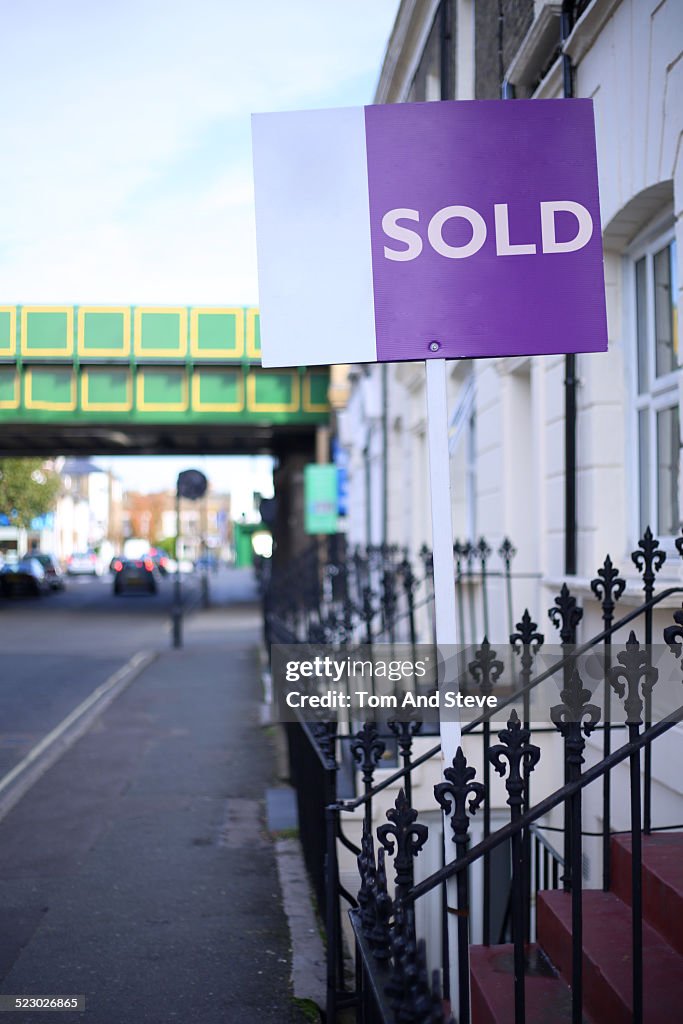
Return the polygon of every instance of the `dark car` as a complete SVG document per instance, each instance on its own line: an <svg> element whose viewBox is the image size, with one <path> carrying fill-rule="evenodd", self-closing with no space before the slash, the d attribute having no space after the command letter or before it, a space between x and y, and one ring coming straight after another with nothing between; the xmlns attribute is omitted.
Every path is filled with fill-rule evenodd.
<svg viewBox="0 0 683 1024"><path fill-rule="evenodd" d="M65 590L64 576L57 560L52 554L36 551L32 551L30 557L37 560L42 566L46 576L50 589L55 590Z"/></svg>
<svg viewBox="0 0 683 1024"><path fill-rule="evenodd" d="M136 559L117 559L113 561L114 581L114 594L119 595L128 591L155 594L157 590L156 570L153 560L148 557Z"/></svg>
<svg viewBox="0 0 683 1024"><path fill-rule="evenodd" d="M27 557L22 559L16 564L4 566L0 574L0 588L4 597L15 597L28 595L37 596L50 591L50 584L46 574L39 560L34 557Z"/></svg>

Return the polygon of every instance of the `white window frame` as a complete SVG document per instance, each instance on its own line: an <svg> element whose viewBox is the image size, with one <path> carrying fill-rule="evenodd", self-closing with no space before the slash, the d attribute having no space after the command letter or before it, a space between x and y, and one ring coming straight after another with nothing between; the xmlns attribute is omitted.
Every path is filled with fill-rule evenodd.
<svg viewBox="0 0 683 1024"><path fill-rule="evenodd" d="M640 485L640 438L639 415L641 411L649 411L649 478L648 485L649 525L669 556L677 554L673 540L681 533L658 536L659 508L657 441L657 413L674 405L679 408L679 431L681 426L680 383L681 361L673 371L658 377L656 373L656 339L655 335L653 258L656 254L676 240L674 217L669 213L648 226L631 245L626 254L626 273L627 325L631 351L629 389L632 398L630 423L631 449L630 467L632 484L629 490L632 496L631 539L634 546L641 537L644 526L640 521L641 498ZM639 393L639 359L636 266L642 258L646 258L646 291L647 317L646 324L648 389ZM683 509L680 502L680 476L679 472L679 519L683 519ZM679 281L673 280L673 288L677 291Z"/></svg>

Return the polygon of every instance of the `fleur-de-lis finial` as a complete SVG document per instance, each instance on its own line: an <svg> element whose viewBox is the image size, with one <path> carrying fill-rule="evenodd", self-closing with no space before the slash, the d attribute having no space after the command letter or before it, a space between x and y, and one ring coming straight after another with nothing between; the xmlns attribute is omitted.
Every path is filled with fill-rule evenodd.
<svg viewBox="0 0 683 1024"><path fill-rule="evenodd" d="M393 719L387 722L388 729L396 736L401 754L405 757L409 755L411 751L414 736L420 732L423 724L422 721L415 717L417 709L411 709L403 720L399 720Z"/></svg>
<svg viewBox="0 0 683 1024"><path fill-rule="evenodd" d="M382 577L382 600L386 617L390 621L394 618L397 602L396 584L395 574L393 569L388 568L384 570Z"/></svg>
<svg viewBox="0 0 683 1024"><path fill-rule="evenodd" d="M583 610L577 603L576 599L570 592L567 584L563 583L560 593L554 600L554 607L548 610L548 614L554 626L559 630L562 643L568 645L575 644L577 627L583 616Z"/></svg>
<svg viewBox="0 0 683 1024"><path fill-rule="evenodd" d="M666 554L660 547L659 541L655 538L649 526L648 526L638 544L638 549L632 552L631 558L637 569L641 572L647 601L651 598L653 593L656 574L662 567L666 559Z"/></svg>
<svg viewBox="0 0 683 1024"><path fill-rule="evenodd" d="M488 560L493 551L484 537L481 536L476 546L476 552L480 560L482 571L484 571Z"/></svg>
<svg viewBox="0 0 683 1024"><path fill-rule="evenodd" d="M491 694L495 684L501 676L504 666L502 661L498 660L496 656L497 652L492 649L487 637L484 637L481 647L475 653L475 658L468 666L468 671L479 687L482 694Z"/></svg>
<svg viewBox="0 0 683 1024"><path fill-rule="evenodd" d="M591 691L584 687L578 671L574 664L565 686L560 693L562 703L551 707L550 712L551 720L565 739L568 762L579 767L583 762L583 751L585 744L581 731L588 737L600 720L600 709L597 705L590 703Z"/></svg>
<svg viewBox="0 0 683 1024"><path fill-rule="evenodd" d="M619 571L613 564L611 558L607 555L601 568L597 569L597 577L590 582L591 590L602 605L603 619L611 621L615 608L616 603L625 590L626 583L624 579L619 576Z"/></svg>
<svg viewBox="0 0 683 1024"><path fill-rule="evenodd" d="M664 641L670 648L673 655L679 660L683 652L683 610L678 610L673 615L675 625L671 625L665 628L663 632Z"/></svg>
<svg viewBox="0 0 683 1024"><path fill-rule="evenodd" d="M508 762L508 773L505 784L508 792L508 805L515 809L522 808L525 781L540 759L540 747L529 743L530 729L523 727L514 708L505 729L498 733L501 743L491 746L488 754L491 764L500 776L504 776L506 771L504 759Z"/></svg>
<svg viewBox="0 0 683 1024"><path fill-rule="evenodd" d="M505 537L502 542L500 547L498 550L498 554L504 564L506 572L509 572L511 563L517 553L516 549L513 545L509 538Z"/></svg>
<svg viewBox="0 0 683 1024"><path fill-rule="evenodd" d="M389 824L381 825L377 830L378 840L390 856L394 856L394 865L397 897L404 895L412 885L413 877L413 860L425 844L428 834L428 829L425 825L417 823L417 813L408 802L404 789L401 788L395 802L394 807L389 809L386 814Z"/></svg>
<svg viewBox="0 0 683 1024"><path fill-rule="evenodd" d="M375 614L374 597L372 589L368 584L362 588L362 617L365 624L366 632L366 641L370 641L372 622Z"/></svg>
<svg viewBox="0 0 683 1024"><path fill-rule="evenodd" d="M641 648L634 632L631 631L625 648L617 656L618 663L608 671L610 684L620 698L626 697L624 704L627 724L635 726L642 723L641 717L644 705L643 698L650 695L658 677L658 670L650 664L647 649Z"/></svg>
<svg viewBox="0 0 683 1024"><path fill-rule="evenodd" d="M423 544L419 552L419 556L423 564L425 575L427 577L433 577L433 556L432 551L428 548L426 544Z"/></svg>
<svg viewBox="0 0 683 1024"><path fill-rule="evenodd" d="M458 580L461 578L463 569L464 545L456 538L453 544L453 551L456 577Z"/></svg>
<svg viewBox="0 0 683 1024"><path fill-rule="evenodd" d="M522 668L526 670L530 669L535 655L544 643L544 635L537 631L537 623L532 620L529 611L525 609L522 618L516 625L517 632L510 634L510 643L513 648L521 657Z"/></svg>
<svg viewBox="0 0 683 1024"><path fill-rule="evenodd" d="M357 733L350 745L350 750L353 758L363 773L363 782L367 787L372 785L375 770L385 750L385 743L379 738L377 724L372 721L366 721Z"/></svg>
<svg viewBox="0 0 683 1024"><path fill-rule="evenodd" d="M446 781L434 785L434 795L446 816L450 816L454 843L459 844L467 843L469 824L469 816L474 815L484 801L486 794L484 785L475 781L476 770L468 764L460 745L457 750L451 766L445 769L444 774Z"/></svg>
<svg viewBox="0 0 683 1024"><path fill-rule="evenodd" d="M417 582L413 571L412 565L406 554L397 567L397 571L401 579L405 593L409 596L413 593Z"/></svg>
<svg viewBox="0 0 683 1024"><path fill-rule="evenodd" d="M343 607L343 613L342 618L344 634L343 642L349 643L353 635L354 623L354 618L357 614L357 610L351 598L347 595L344 600Z"/></svg>

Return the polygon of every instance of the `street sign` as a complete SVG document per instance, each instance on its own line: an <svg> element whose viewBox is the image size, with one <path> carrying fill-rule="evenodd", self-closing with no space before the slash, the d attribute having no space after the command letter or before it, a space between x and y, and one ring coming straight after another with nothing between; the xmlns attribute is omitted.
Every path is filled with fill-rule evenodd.
<svg viewBox="0 0 683 1024"><path fill-rule="evenodd" d="M349 509L349 457L347 451L339 442L338 438L333 438L331 446L333 462L337 468L337 501L338 505L337 509L339 517L347 517Z"/></svg>
<svg viewBox="0 0 683 1024"><path fill-rule="evenodd" d="M177 481L177 493L179 497L191 500L196 500L204 496L206 492L208 484L207 479L201 471L192 469L181 472L178 476Z"/></svg>
<svg viewBox="0 0 683 1024"><path fill-rule="evenodd" d="M592 100L463 101L385 105L252 116L262 351L263 366L278 366L605 351L607 336L596 153Z"/></svg>
<svg viewBox="0 0 683 1024"><path fill-rule="evenodd" d="M304 526L306 534L332 534L337 532L338 524L338 472L335 464L310 464L304 467Z"/></svg>

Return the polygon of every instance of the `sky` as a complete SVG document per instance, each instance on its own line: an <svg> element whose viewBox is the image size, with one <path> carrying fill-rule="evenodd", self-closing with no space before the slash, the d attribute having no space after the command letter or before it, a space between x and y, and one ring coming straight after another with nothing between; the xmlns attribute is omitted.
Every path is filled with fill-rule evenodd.
<svg viewBox="0 0 683 1024"><path fill-rule="evenodd" d="M93 460L98 466L111 469L125 484L127 490L146 493L162 490L175 490L178 473L187 469L199 469L207 478L213 492L231 495L231 515L236 521L244 515L249 522L258 518L254 509L254 492L270 498L273 494L272 473L272 459L267 456L247 456L205 457L193 455L188 457L170 456L160 456L153 459L135 456L104 458L99 456Z"/></svg>
<svg viewBox="0 0 683 1024"><path fill-rule="evenodd" d="M122 0L109 4L78 0L0 0L0 33L3 41L0 68L0 135L5 151L0 163L0 303L182 304L235 305L258 304L251 158L250 113L371 103L399 0L261 0L257 4L236 0ZM146 460L148 486L155 466Z"/></svg>

